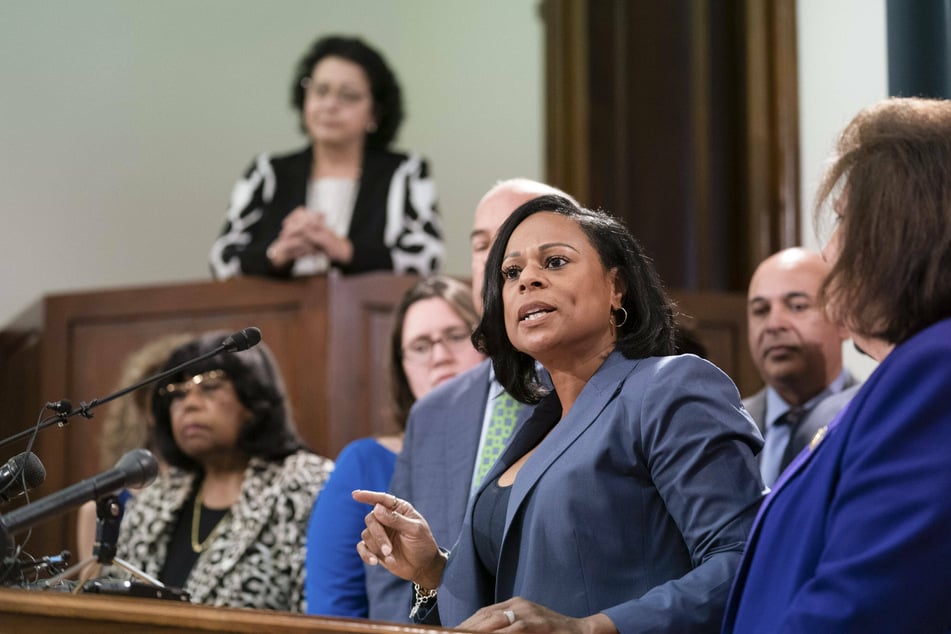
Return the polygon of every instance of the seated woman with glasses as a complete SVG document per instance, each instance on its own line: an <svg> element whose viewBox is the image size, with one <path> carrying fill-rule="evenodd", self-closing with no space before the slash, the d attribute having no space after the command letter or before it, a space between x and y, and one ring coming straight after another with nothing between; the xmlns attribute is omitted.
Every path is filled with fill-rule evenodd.
<svg viewBox="0 0 951 634"><path fill-rule="evenodd" d="M292 103L300 116L301 130L310 138L307 148L282 156L258 155L232 192L223 232L211 248L210 261L213 275L220 280L245 274L280 277L313 275L336 269L346 274L383 270L428 275L438 271L444 251L436 205L436 190L426 161L416 154L407 155L388 151L404 116L400 86L381 54L358 39L333 36L317 40L299 63L292 83Z"/></svg>
<svg viewBox="0 0 951 634"><path fill-rule="evenodd" d="M306 450L295 429L282 380L267 346L263 344L242 352L218 354L158 386L152 400L154 446L170 468L129 503L121 525L117 556L170 586L186 589L192 602L220 606L302 612L303 606L304 540L310 509L333 467L332 462ZM217 348L227 333L209 333L176 348L163 367L169 369Z"/></svg>
<svg viewBox="0 0 951 634"><path fill-rule="evenodd" d="M364 526L365 506L353 500L351 494L354 489L363 488L387 489L395 467L396 456L402 448L403 430L413 403L444 382L480 363L484 358L471 344L471 334L478 320L469 286L451 278L439 276L419 281L405 293L395 311L390 350L390 368L393 420L400 432L395 435L361 439L345 447L337 459L336 468L317 502L309 525L307 541L306 586L307 613L320 615L365 617L369 614L364 565L354 547Z"/></svg>

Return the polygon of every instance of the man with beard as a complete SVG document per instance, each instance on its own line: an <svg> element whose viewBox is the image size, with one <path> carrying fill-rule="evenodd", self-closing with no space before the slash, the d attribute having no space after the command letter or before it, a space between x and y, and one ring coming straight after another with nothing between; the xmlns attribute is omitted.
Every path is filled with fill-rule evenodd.
<svg viewBox="0 0 951 634"><path fill-rule="evenodd" d="M758 458L764 483L770 487L793 459L848 401L857 389L857 381L842 365L842 342L848 335L841 325L830 322L817 302L820 287L830 268L819 254L799 248L791 248L779 252L764 260L754 272L748 290L748 335L751 355L767 387L742 402L765 436L765 445Z"/></svg>

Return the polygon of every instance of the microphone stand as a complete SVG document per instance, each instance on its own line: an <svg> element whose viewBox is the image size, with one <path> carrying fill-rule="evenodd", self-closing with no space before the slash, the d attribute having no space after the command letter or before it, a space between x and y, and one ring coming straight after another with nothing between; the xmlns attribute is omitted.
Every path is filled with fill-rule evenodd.
<svg viewBox="0 0 951 634"><path fill-rule="evenodd" d="M92 409L109 402L147 385L171 376L192 365L224 352L240 351L257 344L258 340L244 347L234 341L235 334L225 339L223 343L213 350L208 352L168 370L142 380L132 385L100 399L94 399L89 403L81 402L79 407L71 410L69 401L64 400L57 403L51 403L46 406L54 410L58 413L45 419L38 424L15 434L0 441L0 447L17 441L52 425L57 424L62 427L69 423L68 419L75 416L80 415L87 419L93 418ZM257 339L260 340L260 331L256 328L249 328L237 334L242 334L250 330L257 331Z"/></svg>
<svg viewBox="0 0 951 634"><path fill-rule="evenodd" d="M97 529L93 555L68 568L45 582L45 587L50 588L78 572L83 571L71 593L76 594L81 592L86 583L97 571L97 567L90 565L96 562L101 566L114 565L152 586L162 590L166 589L165 584L126 561L116 556L122 512L116 494L111 494L97 500Z"/></svg>

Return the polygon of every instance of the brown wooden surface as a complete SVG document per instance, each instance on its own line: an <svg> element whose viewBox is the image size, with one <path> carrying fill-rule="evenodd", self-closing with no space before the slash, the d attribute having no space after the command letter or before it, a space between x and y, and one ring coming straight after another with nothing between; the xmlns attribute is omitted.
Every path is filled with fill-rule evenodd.
<svg viewBox="0 0 951 634"><path fill-rule="evenodd" d="M285 613L208 607L162 600L153 600L85 594L75 596L64 593L0 589L0 631L4 634L37 634L43 632L66 634L92 633L99 634L126 634L130 632L154 634L175 634L216 632L291 633L326 633L429 634L448 630L432 627L402 625L355 619L315 617Z"/></svg>

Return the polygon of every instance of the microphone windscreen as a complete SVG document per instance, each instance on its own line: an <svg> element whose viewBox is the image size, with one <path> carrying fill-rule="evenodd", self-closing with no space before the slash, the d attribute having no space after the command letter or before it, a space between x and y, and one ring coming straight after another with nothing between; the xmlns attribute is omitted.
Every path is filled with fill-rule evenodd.
<svg viewBox="0 0 951 634"><path fill-rule="evenodd" d="M115 465L115 469L122 471L125 475L125 481L124 486L128 488L140 488L150 485L155 479L158 473L158 462L151 452L145 449L135 449L123 455Z"/></svg>
<svg viewBox="0 0 951 634"><path fill-rule="evenodd" d="M26 485L26 490L32 489L40 485L45 481L46 475L46 471L44 466L38 456L32 452L24 452L11 458L8 464L12 467L13 473L17 474L17 479L24 478Z"/></svg>
<svg viewBox="0 0 951 634"><path fill-rule="evenodd" d="M228 352L242 351L250 348L258 344L262 338L260 329L256 327L249 327L231 335L221 342Z"/></svg>

